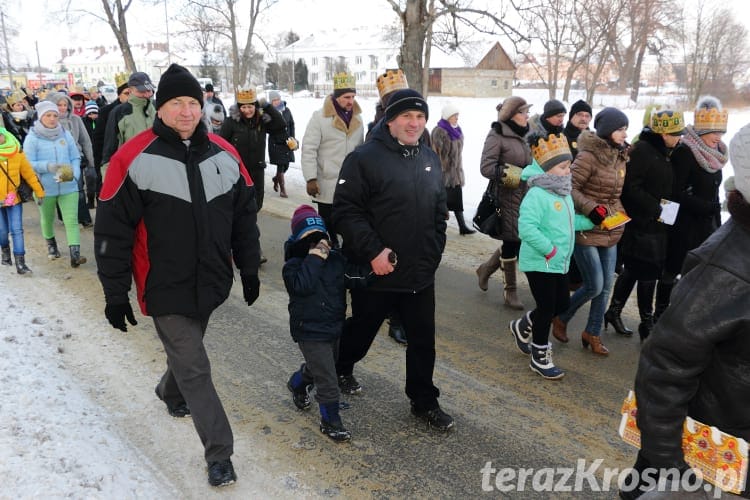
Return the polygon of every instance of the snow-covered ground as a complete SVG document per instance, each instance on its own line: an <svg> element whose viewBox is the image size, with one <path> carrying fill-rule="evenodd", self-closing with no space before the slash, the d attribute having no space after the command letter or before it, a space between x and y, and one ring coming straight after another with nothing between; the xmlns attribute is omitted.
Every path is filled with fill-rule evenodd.
<svg viewBox="0 0 750 500"><path fill-rule="evenodd" d="M75 312L86 306L65 300L65 291L44 287L43 277L23 278L8 268L4 268L0 292L0 478L0 498L164 498L174 496L174 487L152 466L135 445L123 439L112 424L112 418L91 398L61 361L59 355L66 337L86 332L91 325L76 323ZM450 99L460 110L460 124L465 134L464 165L467 180L464 195L467 216L471 217L487 182L478 171L482 146L490 124L498 116L494 108L500 99L432 98L428 99L431 111L428 128L434 127L444 103ZM300 142L309 116L323 104L319 98L288 98L288 105L293 113ZM738 129L750 121L750 109L731 109L726 143ZM547 95L545 90L517 92L533 104L532 113L541 111ZM290 191L304 192L304 182L297 162L288 173ZM643 113L642 109L624 109L631 121L629 135L631 139L639 132ZM365 123L373 118L376 100L359 99ZM604 105L622 100L596 97L594 113ZM268 191L273 172L269 167L266 182ZM725 169L725 179L733 172L729 164ZM222 95L228 106L232 101L231 96ZM692 123L692 113L686 113L687 122ZM106 354L99 362L107 364Z"/></svg>

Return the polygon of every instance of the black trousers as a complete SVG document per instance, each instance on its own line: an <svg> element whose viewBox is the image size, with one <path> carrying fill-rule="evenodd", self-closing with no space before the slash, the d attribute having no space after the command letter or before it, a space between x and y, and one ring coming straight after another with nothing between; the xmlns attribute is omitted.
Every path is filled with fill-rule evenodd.
<svg viewBox="0 0 750 500"><path fill-rule="evenodd" d="M228 459L233 453L233 434L227 417L212 381L209 359L203 343L203 339L209 319L201 320L179 315L166 315L153 318L158 335L163 344L167 357L167 369L156 388L169 408L184 402L189 406L194 425L204 447L206 461L210 462Z"/></svg>
<svg viewBox="0 0 750 500"><path fill-rule="evenodd" d="M416 293L379 292L368 289L356 289L351 291L351 302L352 316L347 319L341 339L337 369L338 375L351 375L355 364L365 357L382 323L392 310L397 311L409 336L409 342L406 348L406 379L405 392L418 410L432 409L438 406L439 389L433 385L433 375L435 360L435 307L434 284Z"/></svg>
<svg viewBox="0 0 750 500"><path fill-rule="evenodd" d="M532 342L540 347L548 345L551 322L554 317L568 309L570 301L569 283L567 274L536 272L526 272L527 279L533 297L536 303L536 308L531 312L532 328Z"/></svg>

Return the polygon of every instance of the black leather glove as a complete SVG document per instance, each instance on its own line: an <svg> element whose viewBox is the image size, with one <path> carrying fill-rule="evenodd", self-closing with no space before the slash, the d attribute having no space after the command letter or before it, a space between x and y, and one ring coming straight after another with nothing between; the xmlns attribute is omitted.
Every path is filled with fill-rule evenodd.
<svg viewBox="0 0 750 500"><path fill-rule="evenodd" d="M122 303L120 304L107 304L105 307L105 315L109 322L113 327L127 333L127 327L125 321L126 318L130 324L134 326L137 325L130 303Z"/></svg>
<svg viewBox="0 0 750 500"><path fill-rule="evenodd" d="M246 302L250 306L255 302L259 296L260 283L259 279L257 275L241 275L241 279L243 288L243 296Z"/></svg>

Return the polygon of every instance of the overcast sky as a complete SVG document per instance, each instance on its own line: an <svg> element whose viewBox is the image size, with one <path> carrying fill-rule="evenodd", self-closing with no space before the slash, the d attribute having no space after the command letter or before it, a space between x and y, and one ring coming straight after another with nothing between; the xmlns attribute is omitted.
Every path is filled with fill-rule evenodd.
<svg viewBox="0 0 750 500"><path fill-rule="evenodd" d="M117 44L107 23L82 14L75 23L67 24L62 10L67 1L36 0L32 1L15 1L12 8L4 9L6 27L18 29L19 36L10 40L11 58L15 63L36 65L35 43L38 43L41 65L51 67L60 57L60 49ZM322 29L378 24L389 24L397 21L395 14L386 0L279 0L261 19L257 31L270 38L281 32L291 30L303 35ZM165 20L169 18L169 29L174 47L174 35L179 29L176 20L178 7L181 3L174 0L167 0L166 16L164 3L157 0L135 0L127 15L130 44L164 41L166 37ZM738 20L745 23L750 31L750 0L708 0L732 8ZM97 12L102 11L101 0L77 0L72 3L75 9ZM702 0L677 0L684 5L691 6ZM474 0L476 6L484 5L488 0Z"/></svg>

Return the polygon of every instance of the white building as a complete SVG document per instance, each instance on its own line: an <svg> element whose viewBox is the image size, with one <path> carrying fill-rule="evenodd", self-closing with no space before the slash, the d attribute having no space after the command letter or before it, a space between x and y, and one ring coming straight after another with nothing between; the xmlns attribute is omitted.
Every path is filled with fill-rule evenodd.
<svg viewBox="0 0 750 500"><path fill-rule="evenodd" d="M377 95L376 83L377 77L387 69L396 67L400 41L388 40L381 27L361 27L342 30L320 31L305 37L277 52L278 63L289 59L295 62L302 58L308 69L308 81L313 91L318 91L322 94L329 93L332 88L332 80L337 68L344 67L356 76L358 93Z"/></svg>

